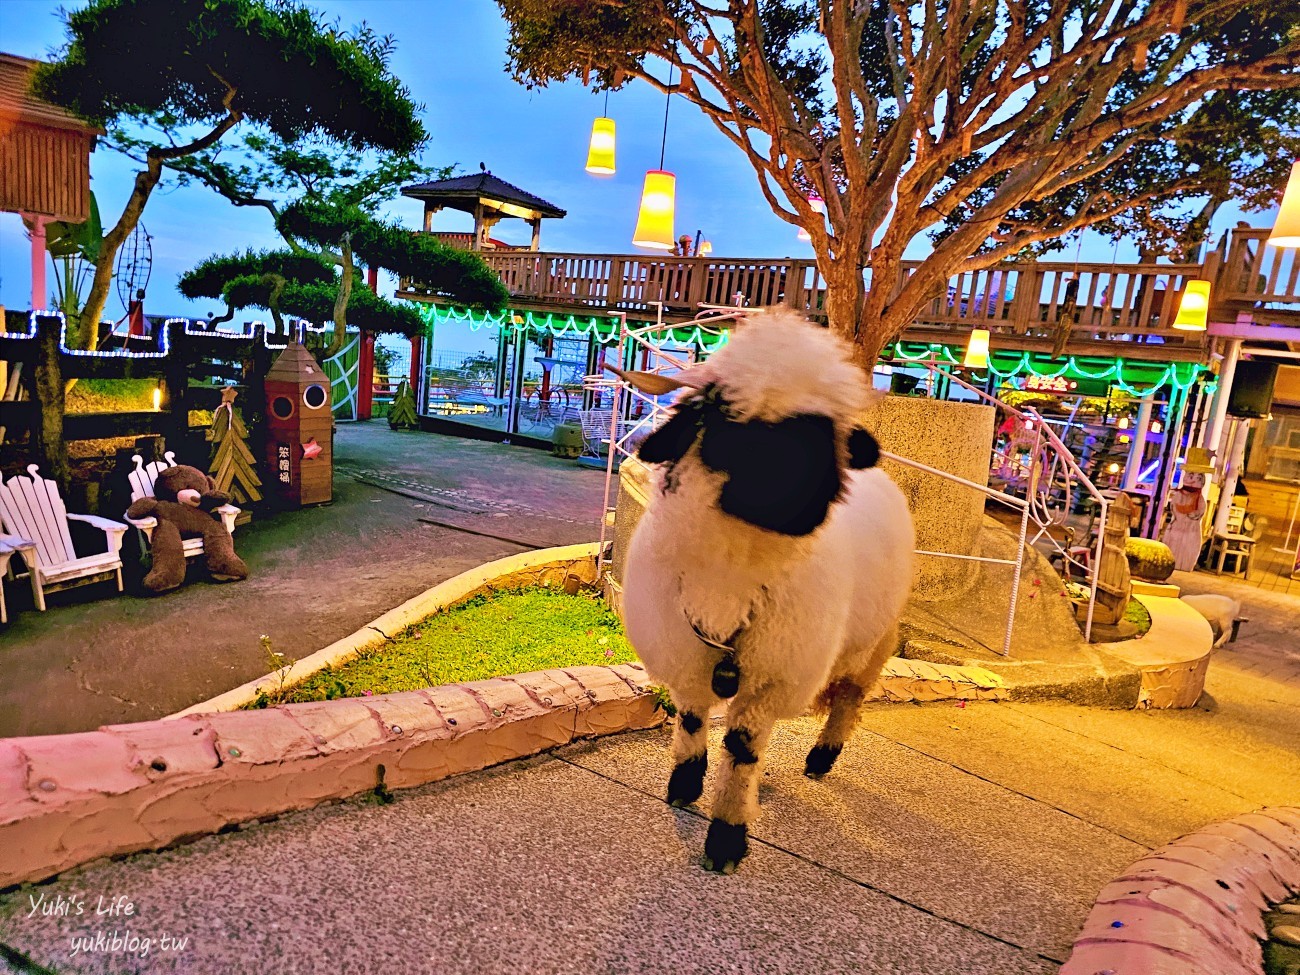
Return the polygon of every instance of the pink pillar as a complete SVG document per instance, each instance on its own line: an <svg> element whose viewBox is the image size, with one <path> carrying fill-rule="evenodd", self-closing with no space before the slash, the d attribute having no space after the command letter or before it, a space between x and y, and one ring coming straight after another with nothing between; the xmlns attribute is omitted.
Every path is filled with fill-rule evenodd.
<svg viewBox="0 0 1300 975"><path fill-rule="evenodd" d="M31 310L46 310L49 299L46 290L46 240L45 227L50 218L45 216L23 214L25 218L31 222L31 295Z"/></svg>

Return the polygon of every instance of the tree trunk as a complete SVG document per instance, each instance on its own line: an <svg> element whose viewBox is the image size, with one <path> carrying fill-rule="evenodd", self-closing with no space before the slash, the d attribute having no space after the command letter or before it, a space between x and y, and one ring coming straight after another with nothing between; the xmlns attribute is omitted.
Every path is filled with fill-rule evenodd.
<svg viewBox="0 0 1300 975"><path fill-rule="evenodd" d="M98 324L102 318L112 280L116 253L138 224L144 206L162 176L162 159L151 154L147 157L146 170L137 173L133 190L119 220L103 237L90 290L82 311L81 320L85 326L81 331L78 344L81 349L93 350L97 343Z"/></svg>
<svg viewBox="0 0 1300 975"><path fill-rule="evenodd" d="M350 233L344 233L340 242L342 262L342 272L334 309L334 328L331 342L326 354L327 358L337 355L342 349L346 341L347 307L352 289L354 274L354 266L352 250L350 244Z"/></svg>
<svg viewBox="0 0 1300 975"><path fill-rule="evenodd" d="M149 149L146 155L146 169L136 174L133 190L117 223L102 239L91 287L82 311L83 327L80 346L84 349L94 349L97 340L98 324L102 317L113 275L113 267L118 250L138 224L144 205L162 177L164 159L178 158L201 151L216 143L225 133L242 119L242 114L230 107L236 92L231 87L223 101L229 113L211 132L185 146Z"/></svg>
<svg viewBox="0 0 1300 975"><path fill-rule="evenodd" d="M65 390L60 361L59 339L60 325L56 318L42 317L37 321L37 359L33 374L35 395L39 411L32 429L34 459L44 474L57 482L61 492L66 498L70 477L67 448L64 438Z"/></svg>
<svg viewBox="0 0 1300 975"><path fill-rule="evenodd" d="M874 367L880 346L862 327L864 305L867 295L862 272L855 262L843 257L823 261L826 283L825 309L829 328L852 345L854 361L869 373Z"/></svg>

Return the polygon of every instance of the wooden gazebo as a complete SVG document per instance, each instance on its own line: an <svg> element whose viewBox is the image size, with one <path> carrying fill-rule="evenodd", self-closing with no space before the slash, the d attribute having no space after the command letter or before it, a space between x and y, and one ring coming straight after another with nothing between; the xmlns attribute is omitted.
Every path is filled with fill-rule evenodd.
<svg viewBox="0 0 1300 975"><path fill-rule="evenodd" d="M540 245L540 223L543 218L564 218L566 211L493 175L480 164L481 171L476 174L406 186L401 191L404 196L423 201L424 209L423 230L431 234L433 215L445 207L472 214L475 228L472 237L465 242L471 250L495 249L489 233L503 217L514 217L526 220L533 229L530 250L537 251Z"/></svg>
<svg viewBox="0 0 1300 975"><path fill-rule="evenodd" d="M89 155L102 131L63 109L34 97L29 91L31 79L40 61L0 52L0 212L19 212L32 232L32 308L41 308L45 303L45 224L51 221L80 222L88 218L90 204Z"/></svg>

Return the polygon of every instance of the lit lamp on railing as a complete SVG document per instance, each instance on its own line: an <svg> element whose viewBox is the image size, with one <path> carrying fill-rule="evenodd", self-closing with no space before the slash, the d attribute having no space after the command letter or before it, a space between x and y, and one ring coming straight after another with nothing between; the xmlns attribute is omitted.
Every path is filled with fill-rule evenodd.
<svg viewBox="0 0 1300 975"><path fill-rule="evenodd" d="M989 363L989 348L990 332L986 329L978 328L972 330L962 365L971 368L987 368Z"/></svg>
<svg viewBox="0 0 1300 975"><path fill-rule="evenodd" d="M1293 164L1283 197L1279 214L1270 235L1267 239L1268 244L1277 247L1300 248L1300 160Z"/></svg>
<svg viewBox="0 0 1300 975"><path fill-rule="evenodd" d="M713 249L710 241L706 240L701 241L697 252L697 256L706 257L711 255Z"/></svg>
<svg viewBox="0 0 1300 975"><path fill-rule="evenodd" d="M160 386L155 386L152 392L152 407L154 411L160 411L161 407L162 391Z"/></svg>
<svg viewBox="0 0 1300 975"><path fill-rule="evenodd" d="M1176 329L1191 331L1204 331L1207 327L1208 310L1211 284L1208 280L1194 279L1186 282L1175 319L1171 326Z"/></svg>
<svg viewBox="0 0 1300 975"><path fill-rule="evenodd" d="M589 151L585 168L588 173L599 175L612 175L616 172L615 163L615 121L611 118L602 116L594 119L589 145Z"/></svg>

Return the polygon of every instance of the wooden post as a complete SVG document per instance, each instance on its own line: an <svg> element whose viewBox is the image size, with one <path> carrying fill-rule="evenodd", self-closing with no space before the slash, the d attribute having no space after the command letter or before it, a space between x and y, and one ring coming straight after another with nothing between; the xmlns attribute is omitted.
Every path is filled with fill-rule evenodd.
<svg viewBox="0 0 1300 975"><path fill-rule="evenodd" d="M188 430L188 371L186 358L189 351L183 323L162 324L163 328L168 329L169 354L163 361L163 376L160 384L162 392L160 403L160 409L164 415L162 423L167 449L177 452L182 462L188 459L184 451Z"/></svg>
<svg viewBox="0 0 1300 975"><path fill-rule="evenodd" d="M61 323L58 318L51 316L37 316L37 355L33 376L33 390L38 410L31 428L34 459L44 474L57 482L61 491L66 495L70 477L66 443L64 439L65 387L61 366L59 342Z"/></svg>
<svg viewBox="0 0 1300 975"><path fill-rule="evenodd" d="M358 387L357 420L368 420L372 418L373 406L374 333L369 331L362 331L360 338L360 349L358 369Z"/></svg>

